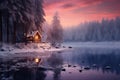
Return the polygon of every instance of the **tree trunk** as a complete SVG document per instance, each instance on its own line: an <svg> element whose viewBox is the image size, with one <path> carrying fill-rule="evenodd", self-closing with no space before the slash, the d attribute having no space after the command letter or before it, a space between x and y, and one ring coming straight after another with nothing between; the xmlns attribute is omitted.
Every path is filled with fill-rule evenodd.
<svg viewBox="0 0 120 80"><path fill-rule="evenodd" d="M9 16L8 13L6 17L7 17L6 21L7 19L6 27L7 25L7 43L9 43Z"/></svg>
<svg viewBox="0 0 120 80"><path fill-rule="evenodd" d="M16 43L16 25L17 27L16 22L12 23L14 24L14 30L13 39L13 43Z"/></svg>
<svg viewBox="0 0 120 80"><path fill-rule="evenodd" d="M2 42L2 14L0 10L0 42Z"/></svg>

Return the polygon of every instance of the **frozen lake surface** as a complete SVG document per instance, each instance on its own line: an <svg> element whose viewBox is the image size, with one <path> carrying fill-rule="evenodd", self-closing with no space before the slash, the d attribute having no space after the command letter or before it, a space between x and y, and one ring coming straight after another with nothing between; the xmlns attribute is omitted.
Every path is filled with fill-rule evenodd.
<svg viewBox="0 0 120 80"><path fill-rule="evenodd" d="M78 47L78 44L63 44L66 46L71 46L74 48L70 48L63 50L59 51L55 51L37 52L39 53L34 52L22 53L16 54L12 54L7 57L4 59L0 58L0 80L119 80L120 78L120 53L119 44L117 43L111 43L108 45L104 43L104 44L97 43L98 45L92 44L88 42L88 43L78 43L80 44ZM37 58L41 59L41 62L39 64L35 62L35 58ZM94 47L90 47L91 44Z"/></svg>

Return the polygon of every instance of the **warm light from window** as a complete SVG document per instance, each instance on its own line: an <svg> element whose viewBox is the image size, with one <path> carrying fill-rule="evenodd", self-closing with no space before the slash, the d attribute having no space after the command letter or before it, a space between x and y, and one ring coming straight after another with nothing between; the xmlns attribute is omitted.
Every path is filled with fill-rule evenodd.
<svg viewBox="0 0 120 80"><path fill-rule="evenodd" d="M35 58L35 62L37 63L41 61L37 58Z"/></svg>
<svg viewBox="0 0 120 80"><path fill-rule="evenodd" d="M39 38L37 34L35 37L35 40L38 40Z"/></svg>

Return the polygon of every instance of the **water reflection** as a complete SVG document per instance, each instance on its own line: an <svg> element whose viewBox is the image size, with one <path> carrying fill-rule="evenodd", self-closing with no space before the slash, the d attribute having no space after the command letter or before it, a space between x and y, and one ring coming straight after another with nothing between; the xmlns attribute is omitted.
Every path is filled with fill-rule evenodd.
<svg viewBox="0 0 120 80"><path fill-rule="evenodd" d="M92 68L93 69L97 70L102 69L103 74L105 72L109 72L113 73L120 74L120 53L119 55L120 51L120 50L112 49L114 50L110 49L105 50L107 49L95 49L97 50L91 49L76 49L74 50L63 53L64 57L63 55L64 62L65 61L67 62L65 63L76 64L80 66L88 66Z"/></svg>
<svg viewBox="0 0 120 80"><path fill-rule="evenodd" d="M61 68L55 68L54 71L53 79L56 80L60 80L61 74Z"/></svg>
<svg viewBox="0 0 120 80"><path fill-rule="evenodd" d="M47 60L48 64L52 67L55 68L62 67L63 61L62 55L61 54L57 52L53 52L49 58Z"/></svg>
<svg viewBox="0 0 120 80"><path fill-rule="evenodd" d="M45 80L46 75L44 71L41 71L37 69L33 69L27 68L23 67L25 68L20 68L19 71L15 71L14 73L13 80Z"/></svg>
<svg viewBox="0 0 120 80"><path fill-rule="evenodd" d="M42 58L42 63L36 65L35 61L36 62L39 62L38 58L34 59L26 57L24 58L16 58L12 60L10 60L6 62L0 62L0 80L81 80L79 79L86 80L119 80L120 78L120 50L114 49L79 49L81 48L77 49L78 48L70 50L59 52L52 52L50 56L48 57ZM45 67L40 67L43 66Z"/></svg>
<svg viewBox="0 0 120 80"><path fill-rule="evenodd" d="M60 53L62 52L53 52L51 56L47 59L49 66L53 67L53 73L54 71L53 76L53 80L60 80L61 72L62 67L63 63L63 58L61 54Z"/></svg>

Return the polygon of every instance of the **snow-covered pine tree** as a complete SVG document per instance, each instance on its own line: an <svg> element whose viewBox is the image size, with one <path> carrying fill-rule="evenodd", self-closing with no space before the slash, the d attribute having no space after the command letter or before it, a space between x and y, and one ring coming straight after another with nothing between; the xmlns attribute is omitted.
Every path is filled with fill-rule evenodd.
<svg viewBox="0 0 120 80"><path fill-rule="evenodd" d="M59 18L58 13L55 13L54 17L53 18L52 25L51 38L51 42L53 46L60 46L63 41L63 29L60 23L60 22Z"/></svg>
<svg viewBox="0 0 120 80"><path fill-rule="evenodd" d="M9 16L12 18L14 26L14 40L15 42L17 36L17 39L20 39L20 36L23 36L23 33L27 33L32 32L30 31L37 30L42 31L42 24L45 20L44 17L45 15L42 4L43 4L43 0L1 0L0 5L2 4L3 8L5 5L5 7L8 11L9 12ZM22 33L20 33L21 31Z"/></svg>
<svg viewBox="0 0 120 80"><path fill-rule="evenodd" d="M6 5L9 12L13 18L13 19L16 24L20 24L19 23L25 26L26 29L27 27L27 30L31 29L29 30L34 29L32 30L37 29L42 30L42 24L45 20L44 18L45 14L43 8L43 0L6 0L4 1L3 1L5 5Z"/></svg>
<svg viewBox="0 0 120 80"><path fill-rule="evenodd" d="M29 29L29 28L34 27L32 25L34 24L34 20L33 7L34 7L33 4L32 0L6 0L6 3L10 18L11 17L12 17L14 28L14 42L19 41L21 41L24 35L24 33L27 33Z"/></svg>
<svg viewBox="0 0 120 80"><path fill-rule="evenodd" d="M45 20L44 18L45 14L43 8L43 2L45 1L41 0L35 0L35 23L37 30L41 31L40 32L44 31L42 29L42 25Z"/></svg>

